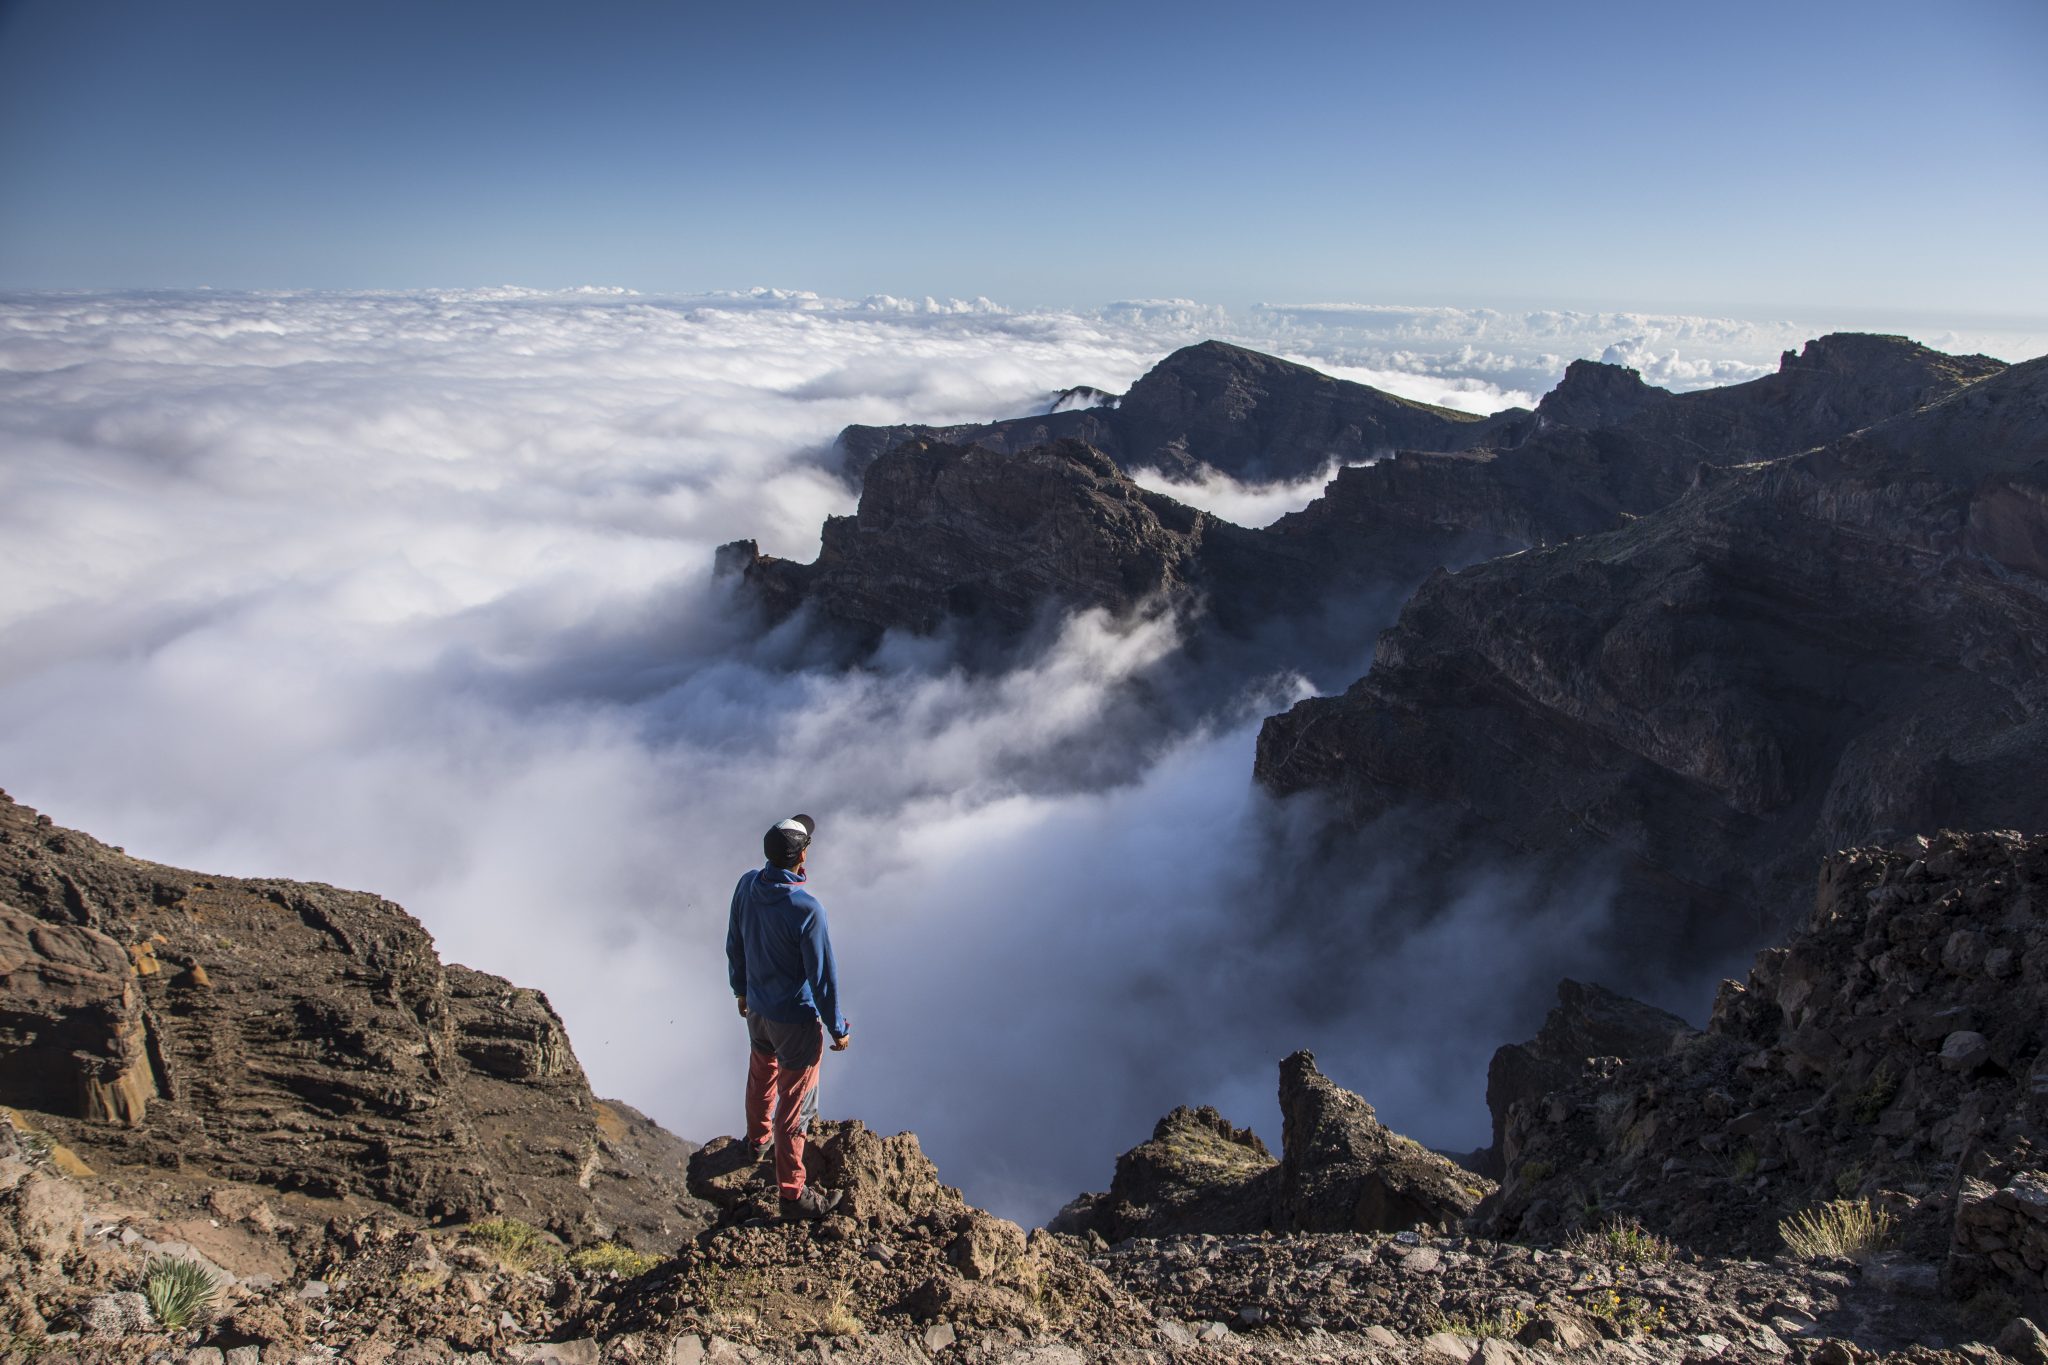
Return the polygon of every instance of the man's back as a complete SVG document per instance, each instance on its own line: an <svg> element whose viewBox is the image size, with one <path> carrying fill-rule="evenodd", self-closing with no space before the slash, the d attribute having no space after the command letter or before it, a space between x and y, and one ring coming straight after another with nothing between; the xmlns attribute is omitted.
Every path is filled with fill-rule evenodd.
<svg viewBox="0 0 2048 1365"><path fill-rule="evenodd" d="M788 1023L817 1018L827 1021L835 1039L848 1031L837 1000L836 969L824 907L803 887L801 872L769 866L744 873L735 889L727 945L734 994L745 996L749 1013Z"/></svg>

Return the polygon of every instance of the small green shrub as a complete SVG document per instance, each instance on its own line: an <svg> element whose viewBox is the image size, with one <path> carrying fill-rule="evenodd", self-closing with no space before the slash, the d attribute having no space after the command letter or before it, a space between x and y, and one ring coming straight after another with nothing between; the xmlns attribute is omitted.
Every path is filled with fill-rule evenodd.
<svg viewBox="0 0 2048 1365"><path fill-rule="evenodd" d="M1445 1332L1476 1338L1512 1339L1529 1320L1529 1314L1521 1308L1507 1308L1498 1313L1484 1314L1470 1318L1446 1314L1440 1307L1431 1306L1424 1314L1424 1326L1430 1333Z"/></svg>
<svg viewBox="0 0 2048 1365"><path fill-rule="evenodd" d="M1875 1123L1900 1090L1900 1080L1888 1061L1878 1066L1863 1089L1845 1098L1842 1106L1845 1116L1867 1126Z"/></svg>
<svg viewBox="0 0 2048 1365"><path fill-rule="evenodd" d="M1522 1163L1515 1171L1519 1181L1530 1184L1539 1184L1555 1173L1555 1166L1551 1163L1539 1160Z"/></svg>
<svg viewBox="0 0 2048 1365"><path fill-rule="evenodd" d="M1656 1331L1665 1325L1665 1309L1661 1306L1654 1306L1639 1297L1625 1296L1614 1289L1594 1291L1579 1300L1579 1307L1591 1315L1607 1321L1623 1336L1639 1335Z"/></svg>
<svg viewBox="0 0 2048 1365"><path fill-rule="evenodd" d="M1834 1200L1805 1210L1778 1223L1779 1234L1794 1256L1808 1260L1841 1257L1860 1259L1890 1246L1896 1234L1896 1221L1890 1213L1870 1201Z"/></svg>
<svg viewBox="0 0 2048 1365"><path fill-rule="evenodd" d="M1865 1179L1866 1169L1863 1163L1859 1161L1852 1163L1836 1173L1833 1182L1837 1195L1845 1199L1853 1197Z"/></svg>
<svg viewBox="0 0 2048 1365"><path fill-rule="evenodd" d="M1736 1153L1731 1162L1730 1170L1733 1177L1739 1180L1749 1180L1756 1175L1760 1161L1759 1155L1755 1147L1744 1147Z"/></svg>
<svg viewBox="0 0 2048 1365"><path fill-rule="evenodd" d="M574 1269L596 1273L614 1273L626 1278L633 1278L646 1273L663 1262L660 1256L609 1242L605 1242L577 1250L568 1257L568 1263Z"/></svg>
<svg viewBox="0 0 2048 1365"><path fill-rule="evenodd" d="M1647 1229L1635 1217L1613 1218L1596 1229L1575 1234L1566 1244L1566 1250L1586 1257L1617 1265L1647 1266L1669 1262L1676 1256L1677 1248L1670 1240Z"/></svg>
<svg viewBox="0 0 2048 1365"><path fill-rule="evenodd" d="M507 1218L491 1218L468 1225L462 1232L466 1241L493 1256L504 1269L516 1271L531 1270L559 1259L559 1251L541 1231L519 1220Z"/></svg>
<svg viewBox="0 0 2048 1365"><path fill-rule="evenodd" d="M153 1315L169 1331L181 1331L204 1321L210 1314L219 1293L219 1287L209 1272L197 1262L181 1257L164 1256L151 1261L145 1272L143 1293Z"/></svg>

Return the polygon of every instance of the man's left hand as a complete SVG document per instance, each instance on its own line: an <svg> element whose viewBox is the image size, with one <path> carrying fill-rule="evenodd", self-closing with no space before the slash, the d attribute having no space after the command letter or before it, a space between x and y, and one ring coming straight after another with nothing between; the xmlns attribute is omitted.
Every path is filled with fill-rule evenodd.
<svg viewBox="0 0 2048 1365"><path fill-rule="evenodd" d="M736 997L736 1002L738 1014L743 1018L748 1017L749 1012L747 999L744 996Z"/></svg>

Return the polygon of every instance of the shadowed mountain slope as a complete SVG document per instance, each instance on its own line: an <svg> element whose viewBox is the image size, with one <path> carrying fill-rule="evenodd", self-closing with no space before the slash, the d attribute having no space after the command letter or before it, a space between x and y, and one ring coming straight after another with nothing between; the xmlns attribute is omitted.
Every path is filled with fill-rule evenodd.
<svg viewBox="0 0 2048 1365"><path fill-rule="evenodd" d="M1826 850L1935 827L2048 827L2048 493L2048 362L2035 361L1963 389L1919 411L1790 459L1702 473L1690 495L1619 530L1433 577L1379 642L1372 671L1341 696L1307 700L1263 727L1256 774L1274 792L1322 791L1353 826L1400 807L1428 810L1443 850L1503 849L1573 866L1609 862L1621 870L1623 936L1669 961L1753 940L1760 925L1730 919L1743 906L1780 919L1802 899L1808 869Z"/></svg>

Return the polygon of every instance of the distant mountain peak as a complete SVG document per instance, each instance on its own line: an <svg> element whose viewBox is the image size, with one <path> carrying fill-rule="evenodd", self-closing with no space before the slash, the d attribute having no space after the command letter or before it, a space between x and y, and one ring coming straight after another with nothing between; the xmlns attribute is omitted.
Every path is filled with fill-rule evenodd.
<svg viewBox="0 0 2048 1365"><path fill-rule="evenodd" d="M1537 410L1540 419L1560 425L1589 429L1614 425L1627 420L1646 407L1673 397L1669 390L1647 384L1636 369L1595 360L1581 359L1570 362L1560 383L1540 401Z"/></svg>

